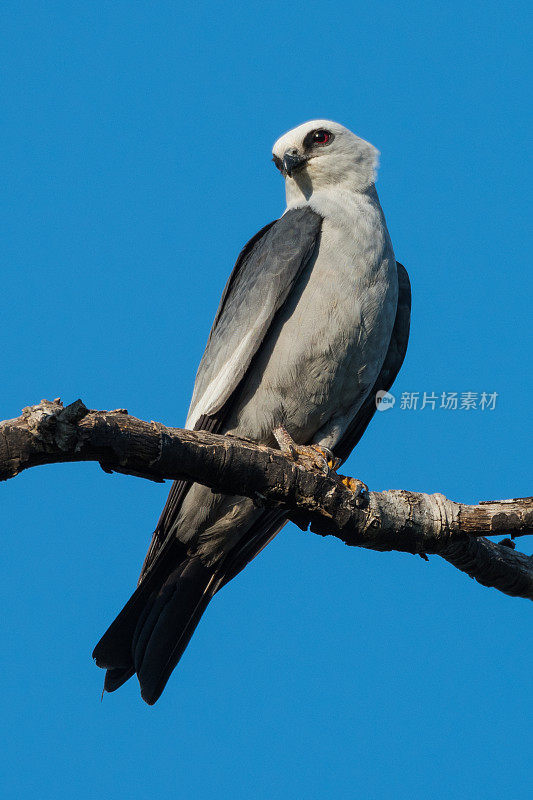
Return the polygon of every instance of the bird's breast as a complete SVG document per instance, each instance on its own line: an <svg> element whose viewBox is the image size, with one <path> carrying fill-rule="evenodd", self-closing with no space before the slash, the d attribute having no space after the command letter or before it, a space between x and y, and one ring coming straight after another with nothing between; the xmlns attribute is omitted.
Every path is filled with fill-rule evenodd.
<svg viewBox="0 0 533 800"><path fill-rule="evenodd" d="M268 335L254 361L228 425L227 431L271 442L271 430L283 423L296 439L302 442L308 441L331 420L350 416L366 397L379 372L389 345L397 305L397 280L396 265L386 228L370 214L368 220L358 220L348 232L344 221L324 219L320 239L312 259L270 328Z"/></svg>

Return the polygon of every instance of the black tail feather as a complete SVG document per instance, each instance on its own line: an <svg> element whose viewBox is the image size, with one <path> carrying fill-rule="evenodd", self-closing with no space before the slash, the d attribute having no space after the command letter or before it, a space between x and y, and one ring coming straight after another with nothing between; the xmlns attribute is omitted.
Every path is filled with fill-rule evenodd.
<svg viewBox="0 0 533 800"><path fill-rule="evenodd" d="M97 644L93 653L97 665L107 669L104 686L104 691L113 692L137 672L143 699L149 704L154 704L161 694L174 668L180 659L204 611L215 593L245 567L277 533L285 523L283 512L275 509L265 511L249 530L245 541L214 568L205 567L198 556L187 555L187 545L175 538L168 541L143 574L137 590Z"/></svg>
<svg viewBox="0 0 533 800"><path fill-rule="evenodd" d="M113 692L119 688L130 678L135 674L133 668L116 668L112 669L107 669L104 681L104 692Z"/></svg>
<svg viewBox="0 0 533 800"><path fill-rule="evenodd" d="M190 558L180 563L178 567L162 581L161 576L148 574L96 646L93 655L98 665L107 669L104 685L105 691L115 691L136 672L141 686L141 694L146 703L153 704L161 694L172 671L181 657L206 607L213 595L210 587L213 583L213 571L204 566L198 558ZM159 576L159 585L153 585Z"/></svg>
<svg viewBox="0 0 533 800"><path fill-rule="evenodd" d="M213 595L211 589L213 573L201 564L200 560L193 559L178 574L173 573L165 583L160 594L156 599L139 635L135 647L135 666L141 689L141 695L148 704L154 704L161 694L171 674L181 657L204 611Z"/></svg>

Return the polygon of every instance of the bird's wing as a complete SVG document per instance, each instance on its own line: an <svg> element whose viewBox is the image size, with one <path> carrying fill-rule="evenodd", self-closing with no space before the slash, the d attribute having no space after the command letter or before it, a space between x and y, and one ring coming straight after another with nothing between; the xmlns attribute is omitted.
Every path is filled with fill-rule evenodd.
<svg viewBox="0 0 533 800"><path fill-rule="evenodd" d="M334 449L336 456L344 462L361 438L376 411L376 393L381 390L388 391L391 387L402 365L407 349L410 325L411 299L411 291L409 277L405 268L397 261L398 281L398 301L395 321L387 353L379 375L371 391Z"/></svg>
<svg viewBox="0 0 533 800"><path fill-rule="evenodd" d="M251 361L263 341L275 314L284 303L303 268L308 262L315 248L323 219L308 207L287 211L281 218L258 234L242 251L224 291L197 374L186 427L193 427L201 416L213 416L224 406L247 371Z"/></svg>
<svg viewBox="0 0 533 800"><path fill-rule="evenodd" d="M225 419L231 410L233 395L265 337L275 315L283 305L296 281L314 252L320 233L322 218L308 207L288 211L278 220L266 226L248 242L241 252L224 290L197 374L187 426L216 433L221 431ZM192 484L187 481L176 481L173 485L155 531L139 579L139 583L156 560L172 528L184 497Z"/></svg>

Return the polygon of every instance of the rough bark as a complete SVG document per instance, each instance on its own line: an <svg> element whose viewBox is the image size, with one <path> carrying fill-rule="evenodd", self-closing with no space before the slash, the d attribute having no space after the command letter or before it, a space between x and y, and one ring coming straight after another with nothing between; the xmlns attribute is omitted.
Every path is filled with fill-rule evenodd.
<svg viewBox="0 0 533 800"><path fill-rule="evenodd" d="M111 411L89 411L79 399L65 408L58 399L24 409L20 417L0 423L0 480L6 480L33 466L59 462L98 461L106 472L114 471L159 481L184 478L202 483L220 491L249 497L259 504L280 504L303 526L323 535L335 535L347 544L381 551L396 550L422 555L437 554L484 585L494 587L507 594L533 599L533 557L516 552L511 538L497 544L482 537L503 534L514 537L533 533L533 497L468 505L451 501L440 494L431 495L398 490L357 494L350 487L356 484L332 471L326 474L303 456L294 461L279 451L239 438L178 429L136 419L122 409Z"/></svg>

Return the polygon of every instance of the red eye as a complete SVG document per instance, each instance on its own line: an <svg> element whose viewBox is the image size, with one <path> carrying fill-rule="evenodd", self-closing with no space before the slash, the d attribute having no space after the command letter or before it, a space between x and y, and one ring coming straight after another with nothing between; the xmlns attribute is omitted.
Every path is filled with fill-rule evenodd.
<svg viewBox="0 0 533 800"><path fill-rule="evenodd" d="M313 135L313 142L320 144L326 144L331 140L331 135L328 131L322 130L317 130Z"/></svg>

